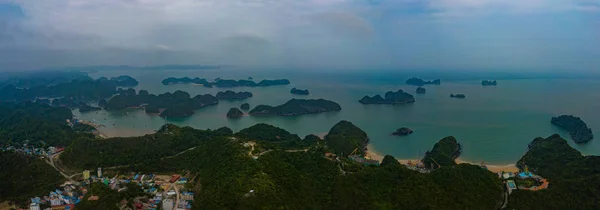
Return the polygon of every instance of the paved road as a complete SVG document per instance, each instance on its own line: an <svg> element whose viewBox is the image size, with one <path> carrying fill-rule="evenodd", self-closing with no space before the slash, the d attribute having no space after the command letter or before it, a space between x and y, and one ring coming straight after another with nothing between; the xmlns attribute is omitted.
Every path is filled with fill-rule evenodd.
<svg viewBox="0 0 600 210"><path fill-rule="evenodd" d="M176 183L172 183L166 191L168 192L169 190L173 189L176 193L176 198L175 205L174 209L177 208L177 207L179 203L180 197L180 193L178 187L177 188Z"/></svg>
<svg viewBox="0 0 600 210"><path fill-rule="evenodd" d="M176 199L177 199L175 203L175 208L178 208L180 199L180 193L178 188L177 185L174 185L174 187L176 194Z"/></svg>
<svg viewBox="0 0 600 210"><path fill-rule="evenodd" d="M502 187L504 188L504 199L501 209L505 209L507 207L509 194L508 195L508 191L506 187Z"/></svg>
<svg viewBox="0 0 600 210"><path fill-rule="evenodd" d="M196 148L197 147L192 147L190 148L189 148L183 151L171 156L167 156L160 159L162 160L168 158L175 157L185 153L192 150Z"/></svg>
<svg viewBox="0 0 600 210"><path fill-rule="evenodd" d="M70 181L78 185L80 183L72 179L75 175L79 175L78 174L74 174L70 176L66 174L62 171L58 169L55 165L54 160L54 158L58 158L59 156L62 152L61 152L54 154L48 157L48 159L50 160L44 161L50 165L57 171L65 178Z"/></svg>

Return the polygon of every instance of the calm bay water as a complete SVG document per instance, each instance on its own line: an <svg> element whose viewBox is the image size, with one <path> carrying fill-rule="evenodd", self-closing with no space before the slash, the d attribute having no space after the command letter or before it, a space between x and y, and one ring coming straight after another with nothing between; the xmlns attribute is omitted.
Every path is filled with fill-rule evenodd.
<svg viewBox="0 0 600 210"><path fill-rule="evenodd" d="M570 79L515 79L499 80L497 87L482 87L478 78L461 75L442 79L442 86L426 86L427 93L423 95L413 94L416 87L404 85L405 80L411 75L376 73L305 73L282 71L269 72L263 71L215 70L181 71L103 71L89 74L92 78L129 75L141 82L135 89L143 89L155 94L180 90L189 92L191 96L228 90L252 92L254 96L246 101L220 101L219 105L206 107L196 111L193 116L181 119L166 119L156 116L146 115L143 110L104 111L85 113L74 112L80 119L94 120L107 126L101 130L110 136L131 136L151 133L167 122L201 129L229 127L236 131L262 122L275 125L302 136L309 134L324 134L336 123L341 120L351 121L368 133L373 147L378 153L394 155L398 159L417 158L432 147L437 141L446 136L455 136L463 146L462 159L477 162L484 160L491 164L502 164L515 163L525 152L530 141L537 137L546 137L556 132L568 139L569 143L584 154L600 154L600 144L597 139L580 146L569 139L568 133L553 126L549 122L551 117L563 114L572 114L583 118L599 139L600 119L600 96L597 92L600 87L600 80ZM260 104L277 105L284 103L292 98L322 98L335 101L342 106L342 111L291 117L257 117L249 116L238 119L228 119L224 116L229 109L247 102L253 107ZM245 79L252 76L256 80L285 78L291 80L292 85L249 88L209 88L185 84L165 86L160 83L164 78L185 76L212 79L219 77L226 79ZM402 89L416 96L416 103L404 105L362 105L357 101L366 95L383 94L387 91ZM409 127L415 131L412 135L404 137L391 136L392 131L400 127ZM310 96L290 95L289 90L293 87L310 90ZM463 93L467 95L466 99L449 98L450 93Z"/></svg>

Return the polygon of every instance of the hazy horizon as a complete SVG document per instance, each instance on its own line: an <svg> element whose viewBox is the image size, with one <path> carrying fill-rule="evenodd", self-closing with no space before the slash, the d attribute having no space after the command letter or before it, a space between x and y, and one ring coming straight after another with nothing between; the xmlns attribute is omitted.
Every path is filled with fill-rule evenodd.
<svg viewBox="0 0 600 210"><path fill-rule="evenodd" d="M280 0L178 0L172 1L150 0L66 0L62 1L0 0L0 71L19 71L63 67L97 65L130 65L139 66L177 64L223 65L260 69L343 70L357 71L378 69L392 71L420 70L478 72L530 72L566 74L575 73L600 74L600 2L591 0L422 0Z"/></svg>

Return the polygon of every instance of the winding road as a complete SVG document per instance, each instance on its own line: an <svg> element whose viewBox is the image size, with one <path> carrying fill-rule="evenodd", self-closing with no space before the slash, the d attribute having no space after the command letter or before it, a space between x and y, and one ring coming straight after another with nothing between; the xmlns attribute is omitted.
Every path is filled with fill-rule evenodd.
<svg viewBox="0 0 600 210"><path fill-rule="evenodd" d="M57 171L65 178L71 182L76 184L79 185L79 182L76 181L72 179L75 176L80 174L82 173L77 173L69 176L55 166L54 159L59 157L59 155L63 152L59 152L52 155L48 156L48 160L44 161L47 163L51 166Z"/></svg>

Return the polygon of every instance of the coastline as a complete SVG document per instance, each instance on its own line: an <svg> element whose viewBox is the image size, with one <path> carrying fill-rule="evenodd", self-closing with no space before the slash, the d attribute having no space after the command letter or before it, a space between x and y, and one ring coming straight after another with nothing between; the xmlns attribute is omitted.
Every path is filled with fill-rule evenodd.
<svg viewBox="0 0 600 210"><path fill-rule="evenodd" d="M486 164L487 169L492 172L496 173L504 171L505 172L510 172L517 173L519 170L516 166L515 164L499 165L490 165ZM371 145L368 145L367 148L366 155L371 159L381 161L383 160L384 155L375 151ZM405 165L409 163L409 162L413 163L420 162L420 160L416 159L398 159L398 162ZM458 157L455 161L459 164L465 163L475 165L481 165L470 161L463 160L459 158Z"/></svg>

